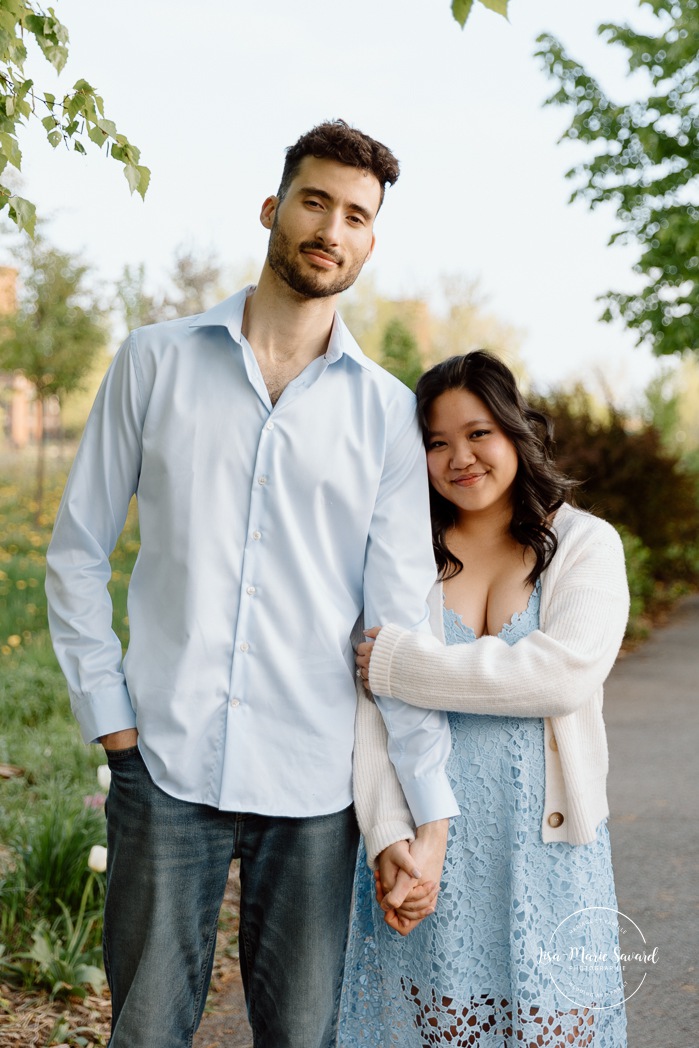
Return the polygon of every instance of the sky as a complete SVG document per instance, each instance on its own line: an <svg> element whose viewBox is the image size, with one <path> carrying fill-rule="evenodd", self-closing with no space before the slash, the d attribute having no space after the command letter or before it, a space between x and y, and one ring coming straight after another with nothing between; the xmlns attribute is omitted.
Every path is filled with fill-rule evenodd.
<svg viewBox="0 0 699 1048"><path fill-rule="evenodd" d="M628 97L635 85L624 80L623 54L600 41L595 28L606 19L641 21L636 0L511 0L509 23L478 4L463 32L451 16L449 0L293 0L187 0L118 0L55 0L55 11L71 32L70 60L59 79L39 55L26 70L41 88L61 94L82 76L105 98L105 113L138 146L153 175L145 203L130 194L120 166L92 149L87 157L48 148L37 120L23 137L23 191L50 220L46 232L60 248L76 251L108 281L116 280L125 265L144 263L154 285L162 283L179 244L216 255L233 269L264 260L267 236L258 219L263 199L276 191L285 148L316 122L340 116L392 147L403 169L376 222L377 248L369 266L382 293L395 298L431 294L444 274L477 279L489 311L523 332L521 357L534 383L542 389L579 379L593 388L601 374L619 402L631 403L658 369L658 361L619 326L600 324L597 297L609 288L632 289L635 248L606 246L615 225L612 209L590 212L581 204L569 205L570 185L563 174L582 155L578 146L556 143L567 122L564 111L541 105L552 88L534 57L536 35L549 30L589 67L613 95Z"/></svg>

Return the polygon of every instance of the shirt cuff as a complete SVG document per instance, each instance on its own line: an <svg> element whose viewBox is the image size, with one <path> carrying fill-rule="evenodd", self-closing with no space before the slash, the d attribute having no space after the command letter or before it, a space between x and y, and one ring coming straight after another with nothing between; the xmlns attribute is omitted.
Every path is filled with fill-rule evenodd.
<svg viewBox="0 0 699 1048"><path fill-rule="evenodd" d="M460 816L460 810L445 771L441 771L427 776L423 776L407 781L401 779L401 784L407 803L417 827L429 822Z"/></svg>
<svg viewBox="0 0 699 1048"><path fill-rule="evenodd" d="M125 683L119 686L96 694L86 695L71 693L71 704L74 715L78 721L83 739L87 743L97 743L101 736L115 732L136 728L136 718Z"/></svg>

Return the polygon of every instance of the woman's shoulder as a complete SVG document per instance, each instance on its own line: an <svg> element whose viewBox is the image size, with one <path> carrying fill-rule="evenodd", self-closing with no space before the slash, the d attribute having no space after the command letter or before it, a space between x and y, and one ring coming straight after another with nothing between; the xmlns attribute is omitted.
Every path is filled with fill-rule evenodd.
<svg viewBox="0 0 699 1048"><path fill-rule="evenodd" d="M621 546L621 539L614 526L602 518L591 513L573 506L568 503L564 503L555 514L553 525L559 544L590 541L611 545L616 547Z"/></svg>

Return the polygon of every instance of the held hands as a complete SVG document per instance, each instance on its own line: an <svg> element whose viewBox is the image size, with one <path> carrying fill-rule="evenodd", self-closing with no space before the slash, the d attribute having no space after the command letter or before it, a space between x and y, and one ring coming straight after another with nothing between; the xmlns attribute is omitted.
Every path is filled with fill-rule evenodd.
<svg viewBox="0 0 699 1048"><path fill-rule="evenodd" d="M361 677L365 684L368 684L370 659L375 639L379 633L382 627L374 627L364 631L366 637L371 638L359 644L356 650L356 658L357 674Z"/></svg>
<svg viewBox="0 0 699 1048"><path fill-rule="evenodd" d="M399 841L385 849L379 857L379 867L375 874L377 900L385 914L384 921L401 935L407 935L425 917L434 912L438 895L447 841L448 819L423 824L418 828L415 840L409 846L407 841Z"/></svg>

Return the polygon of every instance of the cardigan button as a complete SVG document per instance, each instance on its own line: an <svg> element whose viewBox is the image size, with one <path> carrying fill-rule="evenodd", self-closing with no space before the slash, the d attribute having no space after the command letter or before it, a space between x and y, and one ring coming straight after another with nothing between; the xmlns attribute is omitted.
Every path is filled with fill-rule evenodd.
<svg viewBox="0 0 699 1048"><path fill-rule="evenodd" d="M562 813L558 812L553 812L548 818L548 823L553 829L560 827L564 821L564 817Z"/></svg>
<svg viewBox="0 0 699 1048"><path fill-rule="evenodd" d="M550 748L554 751L558 751L558 746L556 738L552 735L549 742Z"/></svg>

